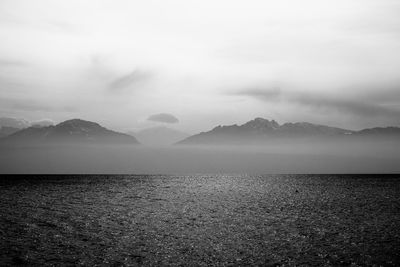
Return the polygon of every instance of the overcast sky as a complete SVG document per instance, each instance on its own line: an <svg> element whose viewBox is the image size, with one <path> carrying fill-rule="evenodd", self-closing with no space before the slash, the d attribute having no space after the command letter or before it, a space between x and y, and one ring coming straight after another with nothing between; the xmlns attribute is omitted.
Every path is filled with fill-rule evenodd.
<svg viewBox="0 0 400 267"><path fill-rule="evenodd" d="M169 122L149 119L164 113L177 119L172 127L193 133L209 129L220 124L243 123L255 117L262 117L280 122L295 121L307 121L354 129L373 126L400 125L400 0L372 0L240 1L228 0L136 1L102 0L83 1L0 0L0 116L24 118L31 121L50 119L56 122L76 117L95 121L114 129L133 130Z"/></svg>

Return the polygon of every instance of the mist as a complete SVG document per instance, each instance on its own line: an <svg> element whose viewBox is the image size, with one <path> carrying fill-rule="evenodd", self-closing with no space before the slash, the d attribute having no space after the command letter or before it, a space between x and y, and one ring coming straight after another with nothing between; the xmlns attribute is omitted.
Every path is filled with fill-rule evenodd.
<svg viewBox="0 0 400 267"><path fill-rule="evenodd" d="M278 173L393 173L400 172L398 161L400 157L400 140L373 140L369 139L361 140L321 142L320 141L304 140L290 142L282 140L267 144L259 145L225 146L155 146L149 147L142 145L134 146L112 145L61 145L6 147L2 147L0 151L0 172L4 174L25 173L73 174L77 173L88 174L189 174L198 173L205 174L210 173L255 174Z"/></svg>

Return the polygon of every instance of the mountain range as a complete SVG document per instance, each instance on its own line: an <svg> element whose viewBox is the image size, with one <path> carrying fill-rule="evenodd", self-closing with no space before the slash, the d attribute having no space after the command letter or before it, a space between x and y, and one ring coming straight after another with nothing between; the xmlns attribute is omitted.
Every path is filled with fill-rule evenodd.
<svg viewBox="0 0 400 267"><path fill-rule="evenodd" d="M346 138L350 140L365 138L379 138L382 140L393 138L400 139L400 127L381 127L365 129L357 131L304 122L288 123L280 124L274 120L269 120L261 118L256 118L241 125L218 126L207 132L203 132L190 136L185 133L165 127L157 127L145 129L136 133L126 134L110 130L94 122L77 119L68 120L53 126L33 126L23 129L2 126L0 129L0 144L47 144L72 143L119 144L137 144L141 143L149 145L166 145L170 144L187 145L211 145L260 144L278 139L291 140L297 140L301 138L307 138L311 140L335 140L335 138Z"/></svg>
<svg viewBox="0 0 400 267"><path fill-rule="evenodd" d="M283 139L314 138L331 138L343 137L347 138L352 137L400 137L400 128L396 127L377 128L365 129L360 131L356 131L305 122L285 123L281 125L274 120L269 120L261 118L256 118L242 125L218 126L207 132L203 132L189 137L177 143L178 145L225 144L257 144L278 139Z"/></svg>
<svg viewBox="0 0 400 267"><path fill-rule="evenodd" d="M50 126L40 127L34 126L20 130L9 135L2 139L2 143L21 144L37 144L52 143L56 144L63 143L74 143L119 144L140 144L135 137L125 134L113 131L101 126L97 123L78 119L72 119L60 123L54 126Z"/></svg>

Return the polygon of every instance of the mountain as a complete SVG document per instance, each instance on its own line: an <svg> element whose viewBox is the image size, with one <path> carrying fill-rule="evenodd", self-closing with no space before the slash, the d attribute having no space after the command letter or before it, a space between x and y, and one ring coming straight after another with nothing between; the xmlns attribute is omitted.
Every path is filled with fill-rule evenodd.
<svg viewBox="0 0 400 267"><path fill-rule="evenodd" d="M4 117L0 117L0 138L2 138L12 134L24 128L26 128L30 126L30 124L27 120L18 118Z"/></svg>
<svg viewBox="0 0 400 267"><path fill-rule="evenodd" d="M139 144L135 137L125 134L109 130L96 123L79 119L74 119L65 121L54 126L40 127L30 127L14 133L3 139L3 143L12 143L35 144L50 143L54 144L65 143L80 143L115 144Z"/></svg>
<svg viewBox="0 0 400 267"><path fill-rule="evenodd" d="M269 120L261 118L257 118L242 125L218 126L210 131L197 134L189 137L176 144L189 144L193 145L202 144L257 144L271 140L275 140L278 138L286 139L307 138L323 138L350 137L368 136L372 137L379 136L395 136L400 137L400 128L395 127L379 128L365 129L360 131L356 131L305 122L289 123L285 123L281 125L274 120Z"/></svg>
<svg viewBox="0 0 400 267"><path fill-rule="evenodd" d="M133 133L140 142L147 145L168 145L173 144L188 137L190 135L189 134L173 129L166 127L162 126L160 127L156 127L144 129L138 132L134 133Z"/></svg>
<svg viewBox="0 0 400 267"><path fill-rule="evenodd" d="M1 126L3 127L0 127L0 138L5 137L14 133L22 129L18 128L5 126Z"/></svg>
<svg viewBox="0 0 400 267"><path fill-rule="evenodd" d="M362 130L357 132L357 135L362 136L368 137L369 136L378 136L391 137L395 137L400 136L400 128L398 127L378 127L374 128L364 129Z"/></svg>

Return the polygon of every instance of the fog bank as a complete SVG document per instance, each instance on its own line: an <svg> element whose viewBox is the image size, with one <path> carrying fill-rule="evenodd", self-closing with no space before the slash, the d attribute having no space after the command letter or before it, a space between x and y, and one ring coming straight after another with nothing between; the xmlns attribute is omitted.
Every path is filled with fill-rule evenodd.
<svg viewBox="0 0 400 267"><path fill-rule="evenodd" d="M142 146L97 146L93 145L77 146L5 147L0 147L0 173L42 173L69 174L74 173L81 174L181 174L204 173L241 173L256 174L279 173L400 173L399 161L400 155L398 148L400 144L400 140L382 140L374 142L370 141L320 143L316 142L286 143L277 143L264 146L221 146L217 147L195 146L150 147Z"/></svg>

